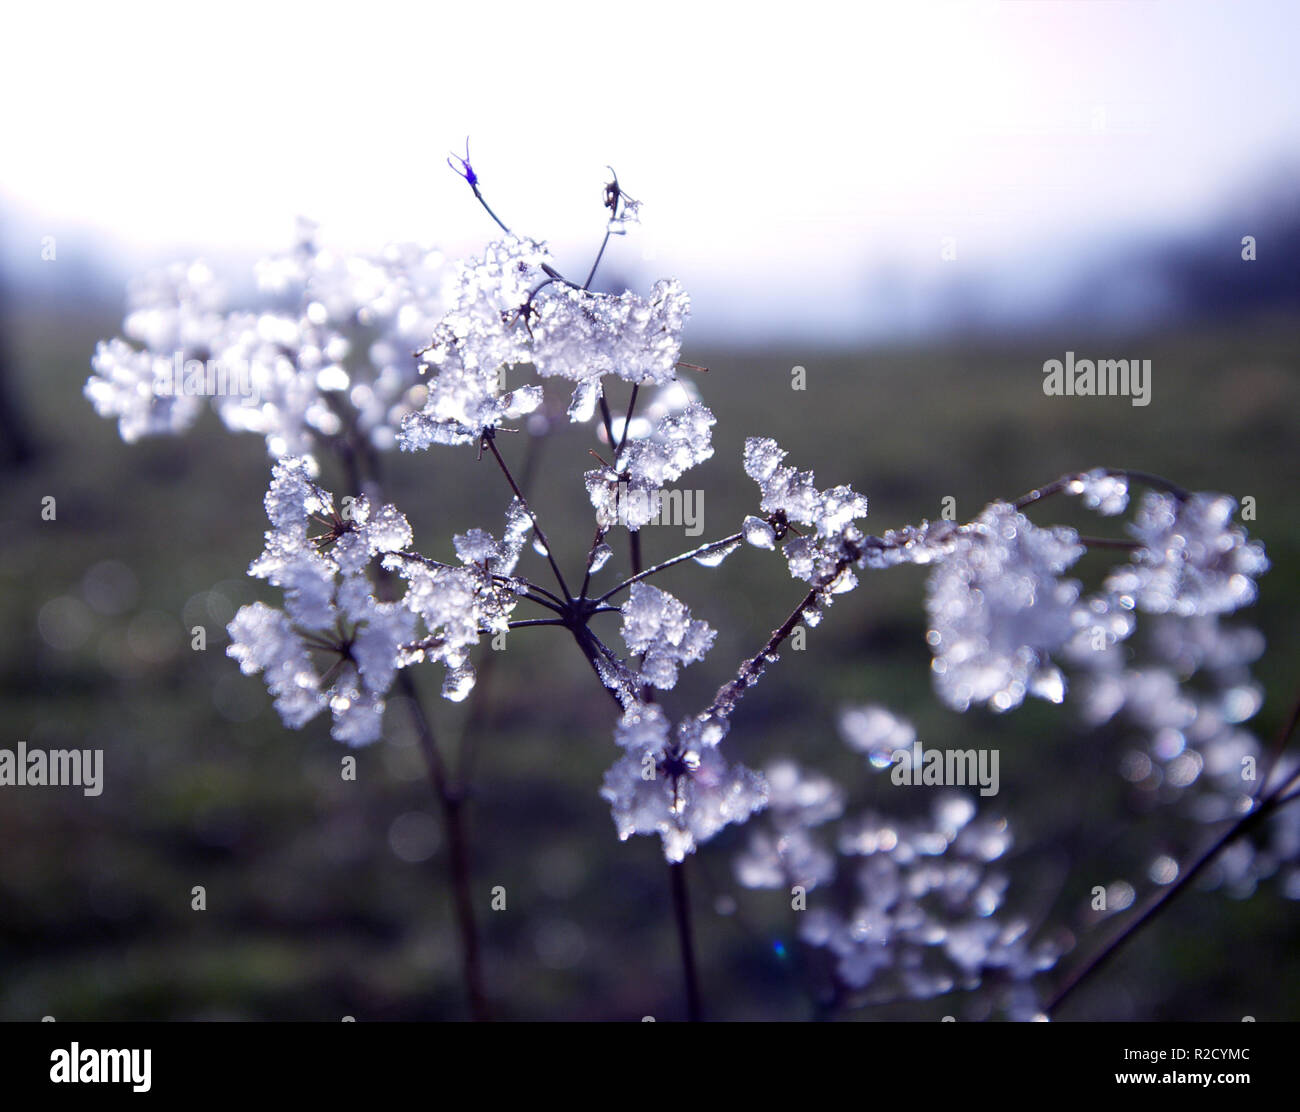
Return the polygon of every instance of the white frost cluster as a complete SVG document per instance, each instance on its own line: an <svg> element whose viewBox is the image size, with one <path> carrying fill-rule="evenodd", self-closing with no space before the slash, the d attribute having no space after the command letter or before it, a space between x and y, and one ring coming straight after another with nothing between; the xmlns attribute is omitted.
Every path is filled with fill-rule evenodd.
<svg viewBox="0 0 1300 1112"><path fill-rule="evenodd" d="M987 868L1010 848L1011 836L1005 819L978 819L975 803L963 794L943 794L935 802L929 819L906 821L869 813L843 823L837 848L849 860L862 859L855 871L856 897L848 913L816 905L800 916L800 938L809 945L826 949L834 957L836 978L845 990L877 1000L932 997L952 991L975 989L987 978L1023 983L1053 966L1062 952L1056 944L1032 941L1030 924L1019 916L999 921L1008 882L1004 874ZM1037 1018L1033 1010L1011 1018Z"/></svg>
<svg viewBox="0 0 1300 1112"><path fill-rule="evenodd" d="M532 326L532 359L540 375L560 377L582 384L610 373L633 383L664 385L673 380L680 353L682 332L689 314L689 298L676 280L662 280L656 283L647 299L629 292L618 295L593 293L564 286L541 302L537 320Z"/></svg>
<svg viewBox="0 0 1300 1112"><path fill-rule="evenodd" d="M1130 564L1113 572L1106 586L1147 613L1189 615L1226 613L1254 603L1257 593L1255 579L1269 569L1262 545L1248 540L1244 531L1231 522L1238 504L1229 496L1203 493L1193 494L1181 501L1170 494L1147 492L1130 529L1143 546L1134 553Z"/></svg>
<svg viewBox="0 0 1300 1112"><path fill-rule="evenodd" d="M868 499L845 484L821 492L816 488L813 473L781 465L787 453L771 438L748 438L744 448L744 470L760 487L762 512L786 526L802 526L814 532L797 535L782 547L792 576L818 587L818 604L805 619L814 625L818 619L818 607L828 605L831 595L852 590L858 583L848 564L862 560L864 537L853 522L868 515ZM755 533L751 542L761 545L765 537L750 524L748 532Z"/></svg>
<svg viewBox="0 0 1300 1112"><path fill-rule="evenodd" d="M385 557L384 567L398 572L407 580L406 604L420 619L426 632L403 656L404 665L429 659L443 664L447 670L442 692L450 701L462 701L474 687L475 675L469 660L470 650L478 643L480 635L503 632L525 586L512 575L532 523L522 503L515 498L507 509L505 530L500 541L479 528L453 538L460 566L447 565L402 552Z"/></svg>
<svg viewBox="0 0 1300 1112"><path fill-rule="evenodd" d="M781 760L767 766L763 773L768 785L768 805L759 826L751 825L747 845L734 861L735 878L745 887L775 889L798 885L810 890L833 879L836 870L835 855L813 832L813 828L840 817L844 806L844 794L841 788L827 777L803 769L792 760Z"/></svg>
<svg viewBox="0 0 1300 1112"><path fill-rule="evenodd" d="M641 580L631 586L628 599L622 607L622 635L630 651L644 657L640 672L642 679L654 687L667 691L676 685L679 667L701 660L716 639L716 632L705 621L692 619L688 607L670 594Z"/></svg>
<svg viewBox="0 0 1300 1112"><path fill-rule="evenodd" d="M661 708L654 704L634 703L625 710L614 739L626 752L605 774L601 795L610 803L618 837L623 841L637 834L659 834L667 861L679 862L729 823L742 823L766 804L768 788L762 776L741 765L729 765L692 719L680 724L670 741L670 726Z"/></svg>
<svg viewBox="0 0 1300 1112"><path fill-rule="evenodd" d="M85 393L101 415L118 418L121 435L128 441L147 434L180 433L192 425L209 400L229 429L262 435L272 457L311 456L319 439L353 432L378 450L392 449L400 422L410 410L418 377L414 350L427 340L440 313L444 278L441 254L413 244L390 245L377 255L343 254L319 246L313 224L303 221L293 251L261 261L256 266L258 297L251 303L229 309L210 269L201 263L175 267L134 288L124 326L124 334L143 348L118 338L99 345ZM356 428L345 430L344 415Z"/></svg>
<svg viewBox="0 0 1300 1112"><path fill-rule="evenodd" d="M283 721L296 729L328 707L333 717L332 736L350 745L365 745L379 737L386 695L397 671L401 646L413 635L414 617L398 602L377 602L367 573L374 558L409 545L412 534L404 517L389 505L372 512L364 498L348 505L346 517L335 511L332 496L311 482L307 460L290 458L277 461L265 502L271 525L263 553L251 566L248 573L282 589L286 600L283 612L259 602L240 609L228 628L232 640L227 652L247 675L262 672ZM327 659L324 669L313 663L312 651ZM314 521L321 532L308 534Z"/></svg>
<svg viewBox="0 0 1300 1112"><path fill-rule="evenodd" d="M208 360L221 348L224 327L223 294L212 270L202 262L177 264L133 282L128 293L128 308L122 329L127 338L99 342L92 360L93 373L85 387L85 394L101 417L117 419L121 438L130 444L143 436L177 434L187 431L201 414L205 400L200 396L160 392L157 388L158 375L171 373L178 352L182 361L192 358Z"/></svg>
<svg viewBox="0 0 1300 1112"><path fill-rule="evenodd" d="M401 446L415 451L436 444L470 443L502 422L534 411L544 399L540 385L528 385L507 393L502 386L505 370L530 362L539 376L567 378L576 385L568 416L574 421L590 421L602 392L601 378L610 373L635 383L665 384L673 380L690 301L675 281L659 281L648 300L629 292L617 295L576 290L555 277L546 247L531 240L509 237L490 246L483 256L457 268L448 311L433 332L422 369L430 374L426 406L406 419L400 438Z"/></svg>
<svg viewBox="0 0 1300 1112"><path fill-rule="evenodd" d="M712 412L697 401L690 401L679 410L665 414L649 430L629 429L627 442L612 465L587 472L584 477L589 496L600 523L607 527L619 524L634 532L660 516L662 487L678 479L688 470L712 457L711 428L716 421ZM633 432L643 432L634 439Z"/></svg>
<svg viewBox="0 0 1300 1112"><path fill-rule="evenodd" d="M529 360L529 350L524 308L533 289L546 278L542 268L549 260L545 246L530 240L511 237L490 245L481 258L458 264L449 297L450 307L433 331L420 370L428 375L427 400L422 410L405 418L399 440L402 449L417 450L437 444L461 444L475 442L487 429L537 409L542 400L541 387L533 386L510 392L502 390L502 371Z"/></svg>
<svg viewBox="0 0 1300 1112"><path fill-rule="evenodd" d="M973 703L986 703L999 712L1018 707L1028 693L1060 703L1064 695L1064 677L1050 658L1084 627L1095 624L1096 616L1080 598L1080 584L1060 577L1085 551L1073 529L1037 527L1008 503L993 503L973 524L962 529L949 555L935 567L928 582L927 605L931 626L927 639L933 651L932 672L938 695L954 709L965 710Z"/></svg>

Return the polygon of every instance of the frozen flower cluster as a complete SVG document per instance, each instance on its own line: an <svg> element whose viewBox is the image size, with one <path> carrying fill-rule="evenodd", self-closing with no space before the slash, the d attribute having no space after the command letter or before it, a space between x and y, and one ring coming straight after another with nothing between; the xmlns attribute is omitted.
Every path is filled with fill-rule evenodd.
<svg viewBox="0 0 1300 1112"><path fill-rule="evenodd" d="M688 608L670 594L644 582L632 584L628 601L622 607L622 634L630 652L642 656L640 672L646 683L663 690L672 689L678 680L678 667L701 660L714 641L716 633L706 622L692 619Z"/></svg>
<svg viewBox="0 0 1300 1112"><path fill-rule="evenodd" d="M1064 677L1051 659L1089 620L1088 608L1080 602L1080 584L1061 576L1085 551L1072 529L1035 527L1025 516L1006 503L994 503L956 538L951 551L935 568L928 583L927 605L931 626L927 638L934 655L932 670L937 692L950 706L963 711L973 703L986 703L1000 712L1017 707L1029 693L1059 703L1064 697Z"/></svg>
<svg viewBox="0 0 1300 1112"><path fill-rule="evenodd" d="M100 342L92 359L92 374L84 390L99 416L116 419L122 439L130 444L143 436L177 434L188 430L203 412L203 396L158 389L159 377L171 375L179 351L183 373L186 359L207 359L222 346L224 331L223 292L211 268L200 261L188 265L176 264L131 284L128 294L128 307L123 326L125 337Z"/></svg>
<svg viewBox="0 0 1300 1112"><path fill-rule="evenodd" d="M650 703L634 703L623 714L614 739L626 753L606 772L601 794L610 803L618 837L623 841L636 834L660 834L667 861L679 862L729 823L742 823L766 804L768 788L762 776L741 765L730 765L690 719L672 731L662 708Z"/></svg>
<svg viewBox="0 0 1300 1112"><path fill-rule="evenodd" d="M228 428L262 435L272 458L294 456L312 460L321 442L346 435L377 450L392 449L401 420L410 410L418 377L412 351L427 340L441 312L444 261L438 252L412 244L391 245L377 255L341 254L318 245L314 224L303 221L293 251L257 264L257 295L252 304L231 308L210 269L203 262L172 268L133 289L122 338L100 343L85 393L101 416L117 418L123 439L186 431L210 401Z"/></svg>
<svg viewBox="0 0 1300 1112"><path fill-rule="evenodd" d="M925 817L904 819L869 810L844 818L845 794L834 782L784 759L767 767L768 805L733 864L737 881L748 888L818 890L798 915L801 941L828 954L833 970L834 998L842 1004L928 998L956 990L972 990L989 978L1017 989L1009 998L1013 1019L1040 1018L1032 978L1054 966L1063 949L1052 941L1036 941L1029 921L1004 912L1009 878L991 866L1013 846L1006 819L979 816L974 800L958 792L939 793ZM882 706L846 707L840 717L842 739L852 748L870 754L872 768L887 767L876 755L908 746L916 735L911 725ZM821 836L816 828L840 819L832 837Z"/></svg>
<svg viewBox="0 0 1300 1112"><path fill-rule="evenodd" d="M1183 616L1227 613L1253 603L1258 593L1255 579L1269 568L1261 544L1248 541L1243 530L1231 522L1238 503L1227 495L1193 494L1183 500L1161 492L1146 493L1130 530L1141 544L1129 566L1115 570L1106 586L1146 613L1175 613Z"/></svg>
<svg viewBox="0 0 1300 1112"><path fill-rule="evenodd" d="M1005 819L979 818L974 803L964 795L939 796L928 819L904 821L869 812L845 823L837 848L853 868L853 897L848 912L813 905L801 916L799 935L806 944L827 950L835 962L835 976L841 991L877 999L928 998L956 990L974 990L990 975L1021 983L1054 966L1062 951L1052 942L1035 942L1030 922L1016 915L999 919L1009 882L1004 872L988 868L1010 848L1011 836Z"/></svg>
<svg viewBox="0 0 1300 1112"><path fill-rule="evenodd" d="M628 426L626 439L612 465L589 471L584 476L586 487L599 524L608 528L617 524L635 532L656 518L659 512L661 492L665 485L678 479L688 470L712 458L711 428L716 419L710 410L695 400L687 400L679 406L671 407L651 428Z"/></svg>
<svg viewBox="0 0 1300 1112"><path fill-rule="evenodd" d="M665 385L673 380L690 301L675 282L658 282L648 300L628 291L619 295L595 293L575 287L558 277L545 245L512 236L491 245L482 257L458 266L448 310L435 329L421 369L430 379L424 408L404 420L400 446L415 451L436 444L474 443L485 431L535 410L543 401L542 387L533 384L509 392L504 389L505 372L529 362L541 378L559 377L575 383L568 416L577 423L590 420L603 393L602 377L612 374L637 384Z"/></svg>
<svg viewBox="0 0 1300 1112"><path fill-rule="evenodd" d="M816 487L813 473L781 465L787 453L771 438L748 438L744 448L744 470L759 486L761 495L760 509L769 516L770 535L753 520L747 522L746 538L759 547L769 547L788 530L797 534L782 547L792 576L814 585L818 592L817 605L828 605L831 595L852 590L858 582L849 565L861 559L863 536L853 522L868 515L868 499L845 484L820 492ZM818 620L819 610L814 607L808 618L811 625ZM793 526L802 526L814 532L801 533Z"/></svg>
<svg viewBox="0 0 1300 1112"><path fill-rule="evenodd" d="M414 617L401 603L377 601L368 572L376 557L407 547L412 537L406 519L390 505L373 511L364 498L354 499L340 514L331 495L312 482L306 460L289 458L278 461L264 502L271 525L262 555L250 566L249 573L281 589L285 598L283 611L259 602L242 608L230 624L228 653L247 675L262 672L284 723L297 729L328 707L333 719L333 737L350 745L364 745L379 738L386 695L396 674L401 646L413 636Z"/></svg>
<svg viewBox="0 0 1300 1112"><path fill-rule="evenodd" d="M794 761L786 759L772 763L763 770L768 786L768 805L762 821L751 825L745 849L735 859L734 866L737 879L744 887L777 889L798 886L810 890L831 880L836 872L835 854L814 832L814 828L841 816L844 806L844 790L827 777L804 770Z"/></svg>
<svg viewBox="0 0 1300 1112"><path fill-rule="evenodd" d="M395 553L383 559L385 569L396 571L407 581L405 604L420 620L426 634L402 652L403 665L429 660L442 664L446 669L442 695L453 702L466 698L476 682L469 655L483 634L493 635L508 630L510 617L527 587L512 576L525 541L532 528L532 521L518 498L509 505L501 541L479 528L454 537L454 546L461 566L445 565L415 554Z"/></svg>

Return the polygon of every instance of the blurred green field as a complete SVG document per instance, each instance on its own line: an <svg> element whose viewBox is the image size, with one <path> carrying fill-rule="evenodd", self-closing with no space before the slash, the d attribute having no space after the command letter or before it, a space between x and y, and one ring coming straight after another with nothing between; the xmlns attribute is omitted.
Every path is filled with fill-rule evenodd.
<svg viewBox="0 0 1300 1112"><path fill-rule="evenodd" d="M228 436L210 413L191 436L126 446L80 395L95 339L117 333L116 315L29 297L15 306L18 382L42 451L34 467L6 479L0 538L0 709L7 745L104 748L106 789L95 799L66 788L0 794L0 1019L455 1019L464 1015L440 836L419 752L397 707L385 742L358 753L360 780L345 784L327 722L285 731L257 678L244 678L224 655L224 624L240 604L267 595L242 572L260 550L268 463L259 439ZM686 349L683 356L711 368L697 383L717 417L714 458L688 478L706 491L703 538L661 526L645 531L647 563L735 529L757 498L739 463L746 435L772 435L825 486L848 481L870 497L872 531L936 516L947 495L966 519L995 497L1014 497L1065 472L1102 464L1166 474L1188 488L1254 496L1272 568L1253 613L1271 648L1255 671L1268 693L1255 729L1270 739L1288 712L1300 679L1300 514L1296 506L1300 344L1292 320L1258 320L1108 343L1107 352L1153 360L1153 404L1141 409L1120 398L1045 398L1040 387L1044 359L1100 349L1095 336L1048 335L1014 343L958 342L860 351ZM682 1010L666 873L656 838L619 844L598 786L614 755L611 706L562 632L541 628L513 632L490 681L470 818L489 987L501 1018L679 1018ZM1042 917L1075 926L1089 888L1123 877L1138 885L1165 823L1135 810L1114 770L1123 738L1079 733L1067 712L1036 703L1006 717L946 712L930 695L921 572L872 573L749 695L736 719L727 753L754 766L781 752L838 775L858 799L897 809L899 795L835 739L835 714L846 703L880 701L911 717L932 744L1002 747L1002 792L993 802L1018 831L1011 892ZM1300 1019L1299 908L1268 885L1246 903L1193 891L1072 1003L1064 1018ZM690 862L707 1011L712 1018L803 1019L812 1013L795 958L777 956L795 926L785 897L740 890L730 876L731 830ZM723 633L664 703L678 714L699 708L802 596L773 556L745 548L713 572L688 563L661 580ZM497 531L509 496L496 471L465 448L389 458L390 496L409 516L422 551L450 557L450 535L476 525ZM564 429L541 449L534 502L565 569L579 567L591 530L582 478L590 437ZM126 609L104 614L87 602L120 568L138 585ZM475 698L460 707L437 701L435 729L453 747ZM955 1009L945 1000L877 1009L866 1018L936 1018ZM623 549L601 574L610 586L627 572ZM1072 506L1049 505L1035 519L1074 521ZM206 625L208 651L191 652L188 629ZM67 645L55 649L37 628L42 614ZM512 463L525 452L522 436L500 440ZM487 910L494 885L506 886L507 910ZM192 886L206 886L207 911L190 910ZM807 391L790 390L792 366L807 368ZM57 498L57 521L41 522L40 500ZM1085 933L1063 970L1098 942ZM427 669L421 683L433 695L442 677Z"/></svg>

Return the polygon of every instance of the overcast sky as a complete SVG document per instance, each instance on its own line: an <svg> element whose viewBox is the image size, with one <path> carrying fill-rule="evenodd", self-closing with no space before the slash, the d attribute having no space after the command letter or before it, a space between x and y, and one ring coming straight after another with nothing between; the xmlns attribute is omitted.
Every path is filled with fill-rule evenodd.
<svg viewBox="0 0 1300 1112"><path fill-rule="evenodd" d="M480 244L493 230L444 160L468 135L485 193L516 230L551 241L570 270L580 271L602 232L601 186L612 163L628 191L645 202L643 229L614 246L611 265L644 279L672 273L697 290L697 312L733 324L745 316L839 327L881 272L923 275L938 267L943 236L954 236L960 265L997 266L1034 256L1044 268L1093 244L1190 226L1211 209L1249 195L1252 178L1300 152L1300 3L1239 0L908 0L826 3L429 3L281 4L27 5L8 13L0 53L0 198L53 235L106 235L123 251L159 259L195 249L274 250L286 244L295 214L310 215L344 245L422 238L458 250Z"/></svg>

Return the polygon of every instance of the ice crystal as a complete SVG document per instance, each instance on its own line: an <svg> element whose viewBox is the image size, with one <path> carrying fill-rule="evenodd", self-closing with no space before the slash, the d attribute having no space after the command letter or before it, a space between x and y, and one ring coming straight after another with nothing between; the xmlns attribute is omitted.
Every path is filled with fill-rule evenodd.
<svg viewBox="0 0 1300 1112"><path fill-rule="evenodd" d="M332 736L350 745L365 745L379 737L386 694L398 669L402 646L414 632L414 618L401 603L377 601L368 573L375 558L409 544L412 535L404 517L390 505L372 511L364 497L348 503L345 514L335 511L333 497L310 480L307 460L292 458L277 461L264 503L273 528L266 533L265 548L248 572L282 589L286 599L284 612L259 603L241 608L229 626L231 642L227 652L247 675L261 671L285 724L297 728L328 707L333 717ZM328 658L323 670L312 663L312 650ZM312 521L325 530L311 537L308 532Z"/></svg>
<svg viewBox="0 0 1300 1112"><path fill-rule="evenodd" d="M786 454L771 438L748 438L744 448L744 470L760 486L762 511L783 521L816 529L812 535L801 535L786 543L783 550L793 577L812 583L820 589L820 606L828 605L830 595L854 589L857 581L847 565L862 558L864 537L853 522L868 513L868 500L844 484L822 492L816 489L813 472L781 466Z"/></svg>
<svg viewBox="0 0 1300 1112"><path fill-rule="evenodd" d="M1064 681L1051 659L1090 618L1076 581L1059 578L1085 551L1072 530L1060 527L1040 530L1009 504L995 503L957 537L951 553L933 569L928 585L927 606L931 624L928 640L934 655L932 670L937 692L950 706L963 711L973 703L986 703L999 712L1014 708L1030 693L1059 702Z"/></svg>
<svg viewBox="0 0 1300 1112"><path fill-rule="evenodd" d="M631 382L663 385L673 379L680 352L682 331L689 313L689 298L676 281L658 281L647 299L627 291L619 296L563 287L540 300L537 320L531 327L533 361L540 375L566 378L581 384L611 373Z"/></svg>
<svg viewBox="0 0 1300 1112"><path fill-rule="evenodd" d="M623 841L635 834L660 834L666 859L677 863L729 823L741 823L766 804L767 786L761 775L740 765L729 765L715 747L695 745L696 733L688 723L670 741L668 721L657 706L636 703L625 712L615 738L627 751L605 774L601 795L610 803L618 837Z"/></svg>
<svg viewBox="0 0 1300 1112"><path fill-rule="evenodd" d="M688 607L666 592L641 581L632 585L629 598L622 608L622 634L630 652L644 656L641 673L645 681L660 689L670 689L676 685L679 667L701 660L716 638L716 632L702 620L692 620Z"/></svg>
<svg viewBox="0 0 1300 1112"><path fill-rule="evenodd" d="M1243 529L1231 523L1237 501L1225 495L1193 494L1183 501L1165 493L1147 492L1130 529L1141 543L1128 566L1115 570L1107 581L1107 588L1131 599L1138 608L1149 613L1191 615L1225 613L1253 603L1258 593L1255 579L1270 567L1260 543L1248 541Z"/></svg>
<svg viewBox="0 0 1300 1112"><path fill-rule="evenodd" d="M481 528L454 537L454 546L462 566L444 564L411 554L397 552L384 558L384 568L395 570L407 581L406 605L422 621L427 634L406 648L402 656L402 664L428 660L442 663L447 670L442 695L453 702L466 698L476 682L468 655L483 633L493 634L505 631L524 586L511 576L533 523L518 498L508 507L504 534L500 541Z"/></svg>

